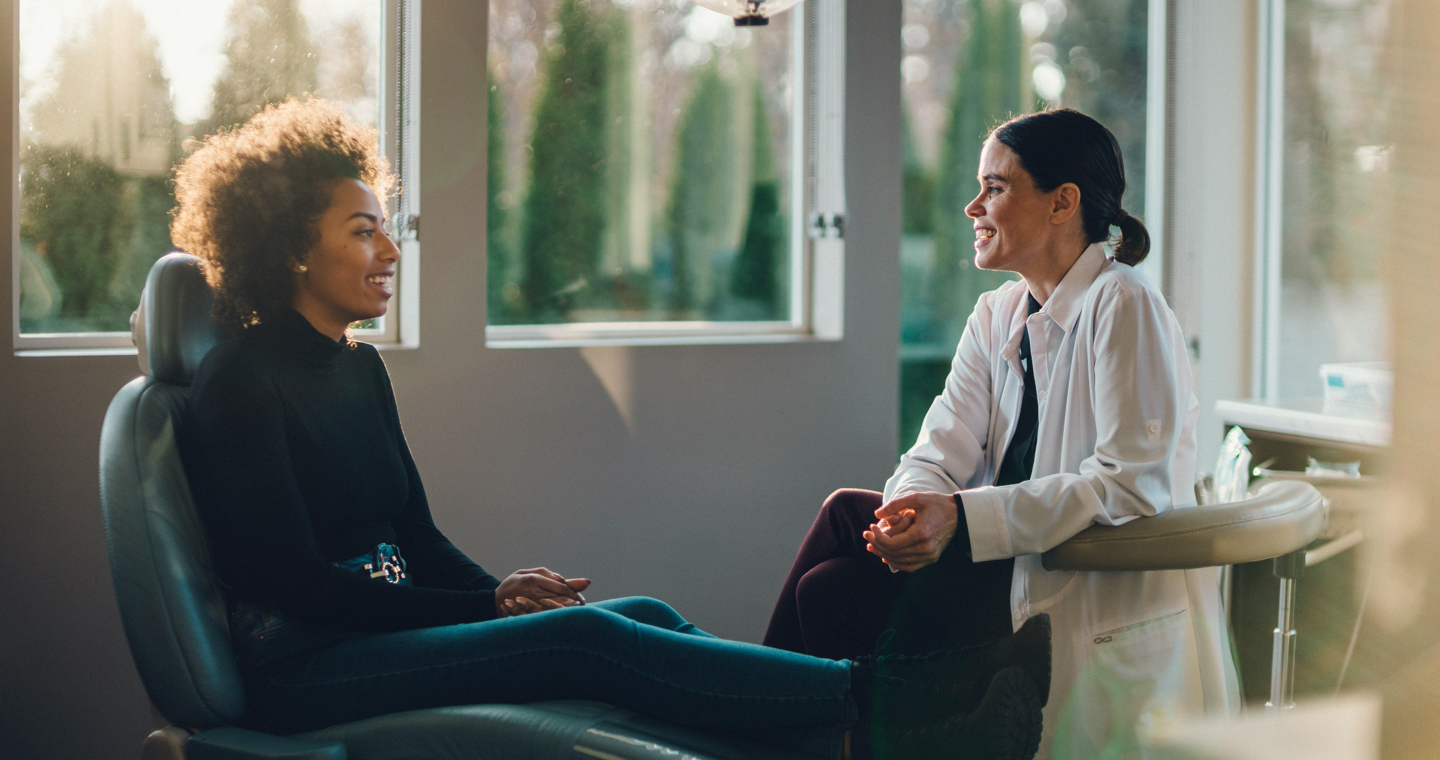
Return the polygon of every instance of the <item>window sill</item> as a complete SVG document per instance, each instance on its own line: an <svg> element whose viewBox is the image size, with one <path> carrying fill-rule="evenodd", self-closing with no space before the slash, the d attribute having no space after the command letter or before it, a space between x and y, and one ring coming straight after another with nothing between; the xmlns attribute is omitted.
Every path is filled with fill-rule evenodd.
<svg viewBox="0 0 1440 760"><path fill-rule="evenodd" d="M486 346L497 349L565 348L596 346L681 346L706 345L782 344L832 342L840 337L823 337L788 322L749 323L696 322L688 323L623 323L490 326L486 328Z"/></svg>
<svg viewBox="0 0 1440 760"><path fill-rule="evenodd" d="M78 348L48 348L16 349L13 354L18 357L37 357L46 358L63 357L77 358L107 356L138 356L138 351L134 346L129 347L100 347Z"/></svg>
<svg viewBox="0 0 1440 760"><path fill-rule="evenodd" d="M132 345L116 346L93 345L89 346L40 346L28 348L16 347L13 352L16 357L45 358L76 358L106 356L138 356L138 349ZM418 343L402 342L378 342L366 339L380 336L356 336L357 341L369 343L381 351L407 350L420 348ZM128 344L130 338L128 334L122 334Z"/></svg>

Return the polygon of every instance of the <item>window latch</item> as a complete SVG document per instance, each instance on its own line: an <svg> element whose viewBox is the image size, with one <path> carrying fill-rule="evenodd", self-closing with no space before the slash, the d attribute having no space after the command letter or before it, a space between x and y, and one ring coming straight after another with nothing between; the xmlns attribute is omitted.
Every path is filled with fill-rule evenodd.
<svg viewBox="0 0 1440 760"><path fill-rule="evenodd" d="M419 224L419 216L415 214L408 214L399 219L397 225L397 232L396 239L402 241L418 240Z"/></svg>
<svg viewBox="0 0 1440 760"><path fill-rule="evenodd" d="M838 239L844 237L845 216L841 213L827 212L814 212L808 216L808 234L811 239L823 239L827 238Z"/></svg>

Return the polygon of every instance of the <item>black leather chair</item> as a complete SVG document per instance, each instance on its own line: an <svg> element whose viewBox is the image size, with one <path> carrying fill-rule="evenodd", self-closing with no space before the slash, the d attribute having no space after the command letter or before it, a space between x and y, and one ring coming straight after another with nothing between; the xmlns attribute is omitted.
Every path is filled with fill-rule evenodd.
<svg viewBox="0 0 1440 760"><path fill-rule="evenodd" d="M188 385L202 357L218 340L209 318L212 297L197 258L176 252L157 261L149 275L134 326L143 374L120 389L104 420L100 449L101 494L112 574L126 636L137 668L156 712L171 724L145 739L141 760L346 760L452 759L501 760L688 758L695 760L798 760L802 756L733 736L681 728L602 703L572 701L514 705L475 705L397 713L288 737L273 736L235 727L244 712L245 696L229 638L225 598L210 569L208 549L175 447L174 427L185 402Z"/></svg>

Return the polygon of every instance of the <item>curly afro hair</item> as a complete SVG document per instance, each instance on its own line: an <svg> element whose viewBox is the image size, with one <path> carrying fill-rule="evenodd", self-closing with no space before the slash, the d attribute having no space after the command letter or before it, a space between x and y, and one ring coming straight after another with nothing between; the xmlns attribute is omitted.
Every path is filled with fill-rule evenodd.
<svg viewBox="0 0 1440 760"><path fill-rule="evenodd" d="M355 124L338 104L321 99L289 100L261 111L238 128L213 134L178 167L175 180L177 205L172 213L171 238L178 247L204 260L207 279L216 292L215 318L223 327L253 326L292 302L294 285L290 266L303 260L319 239L317 221L328 207L336 182L352 178L367 184L383 204L395 181L379 151L376 131Z"/></svg>

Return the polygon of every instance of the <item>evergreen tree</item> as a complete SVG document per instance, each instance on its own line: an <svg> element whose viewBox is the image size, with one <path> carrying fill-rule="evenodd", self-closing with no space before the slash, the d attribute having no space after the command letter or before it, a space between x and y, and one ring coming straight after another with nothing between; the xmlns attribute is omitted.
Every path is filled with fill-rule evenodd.
<svg viewBox="0 0 1440 760"><path fill-rule="evenodd" d="M708 308L713 300L708 275L712 255L727 243L726 237L737 206L733 184L735 155L731 89L720 75L717 64L712 62L700 70L676 135L676 166L667 218L667 231L671 249L672 283L669 306L677 319L693 318L691 312Z"/></svg>
<svg viewBox="0 0 1440 760"><path fill-rule="evenodd" d="M171 179L167 176L124 177L123 207L129 233L119 246L122 254L108 288L109 309L106 318L111 326L105 329L128 330L128 315L137 307L148 273L155 260L175 249L169 235L170 213L175 204Z"/></svg>
<svg viewBox="0 0 1440 760"><path fill-rule="evenodd" d="M935 198L935 179L933 174L925 165L920 155L909 110L902 112L903 122L902 168L903 196L903 235L931 235L934 230Z"/></svg>
<svg viewBox="0 0 1440 760"><path fill-rule="evenodd" d="M506 212L499 202L500 195L504 190L504 127L500 107L501 101L492 71L488 78L491 84L488 91L487 104L488 143L487 152L487 315L491 323L502 324L508 322L506 318L508 310L504 296L509 268L509 249L505 244Z"/></svg>
<svg viewBox="0 0 1440 760"><path fill-rule="evenodd" d="M757 82L754 88L754 119L752 165L752 191L744 242L732 266L730 286L733 297L754 302L760 307L759 319L777 319L779 315L777 268L784 244L784 224L779 205L779 183L775 173L769 121L761 88Z"/></svg>
<svg viewBox="0 0 1440 760"><path fill-rule="evenodd" d="M1054 34L1052 42L1065 66L1067 84L1062 99L1063 106L1075 108L1097 119L1115 134L1125 160L1127 189L1123 203L1126 210L1140 216L1144 214L1146 145L1146 100L1148 69L1147 0L1092 0L1086 3L1074 5ZM1307 31L1294 41L1287 41L1287 51L1296 43L1308 46L1309 40ZM1297 4L1287 18L1306 13L1309 4ZM1286 109L1289 114L1304 113L1296 109ZM1295 94L1287 91L1287 99Z"/></svg>
<svg viewBox="0 0 1440 760"><path fill-rule="evenodd" d="M79 149L29 145L21 157L21 199L20 242L32 247L48 264L62 294L60 317L79 320L104 303L111 278L122 257L117 252L128 240L130 226L123 203L123 178L107 163L87 156Z"/></svg>
<svg viewBox="0 0 1440 760"><path fill-rule="evenodd" d="M1008 273L980 271L973 266L973 226L963 209L978 191L976 175L983 138L998 123L1021 112L1025 104L1024 49L1017 5L1007 0L969 0L970 33L957 72L957 83L950 106L951 119L945 131L935 196L935 271L933 280L935 313L940 318L927 342L954 346L979 296L1014 277Z"/></svg>
<svg viewBox="0 0 1440 760"><path fill-rule="evenodd" d="M530 320L540 322L561 320L565 312L592 299L606 223L606 90L611 32L607 20L593 9L589 0L562 0L556 19L561 31L543 57L542 90L537 100L528 193L526 198L523 243L524 274L522 292Z"/></svg>
<svg viewBox="0 0 1440 760"><path fill-rule="evenodd" d="M124 0L115 0L97 9L80 35L62 43L56 51L53 88L29 111L34 129L22 148L21 237L52 275L58 292L46 295L22 293L22 301L60 302L57 324L24 326L24 330L123 330L138 301L145 276L154 260L170 249L168 213L174 202L167 176L179 153L169 82L160 61L157 42L148 31L143 16ZM22 280L22 288L41 286L44 278Z"/></svg>
<svg viewBox="0 0 1440 760"><path fill-rule="evenodd" d="M632 265L648 258L650 221L634 212L648 208L650 173L641 155L648 151L653 132L645 127L647 98L637 96L633 62L644 55L645 35L635 35L630 26L636 17L649 12L632 6L626 10L612 6L610 10L609 66L606 85L606 119L607 129L605 189L607 223L599 266L602 273L603 291L596 294L602 308L633 312L648 310L648 282Z"/></svg>
<svg viewBox="0 0 1440 760"><path fill-rule="evenodd" d="M310 39L308 25L298 6L298 0L236 0L228 15L229 33L225 49L226 66L214 84L211 117L201 124L201 133L207 134L240 124L267 105L284 101L287 96L313 93L317 86L318 58Z"/></svg>

